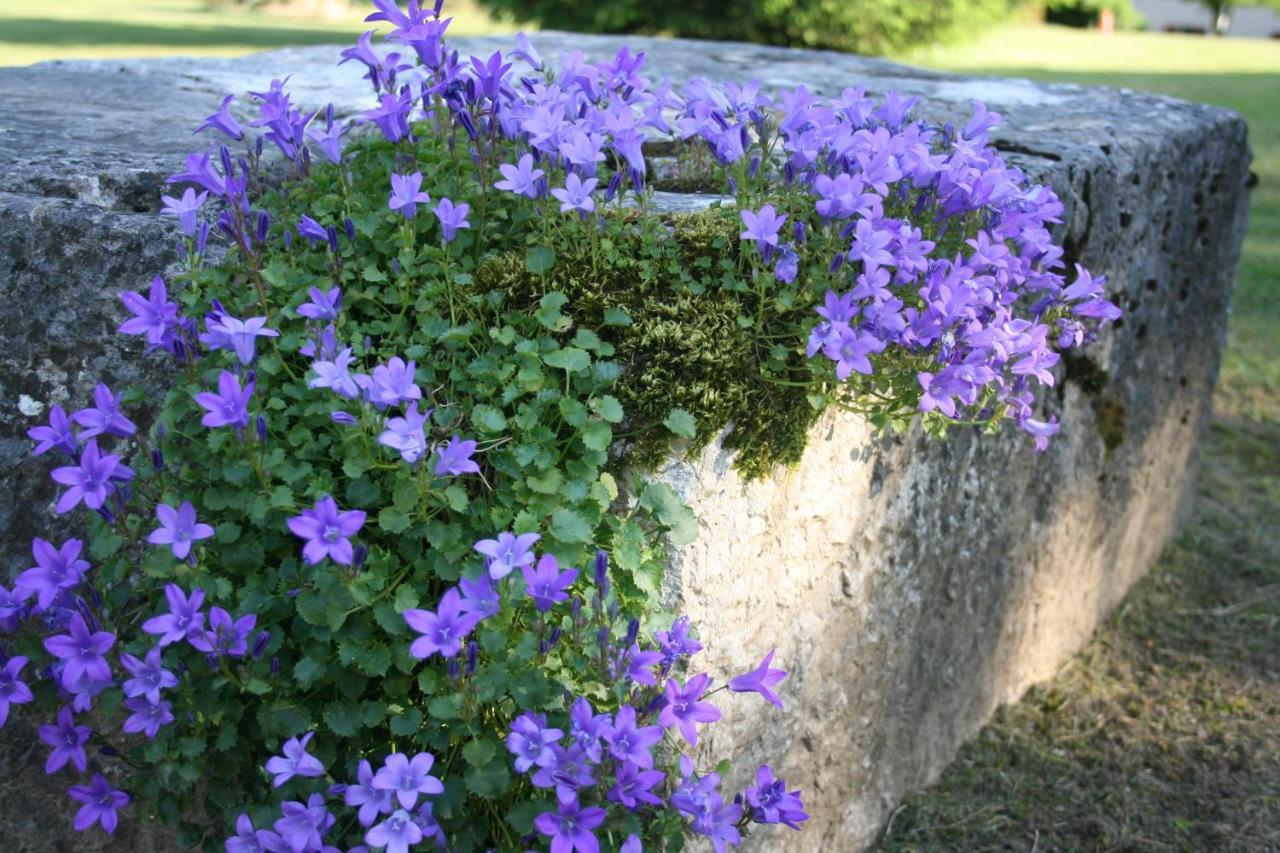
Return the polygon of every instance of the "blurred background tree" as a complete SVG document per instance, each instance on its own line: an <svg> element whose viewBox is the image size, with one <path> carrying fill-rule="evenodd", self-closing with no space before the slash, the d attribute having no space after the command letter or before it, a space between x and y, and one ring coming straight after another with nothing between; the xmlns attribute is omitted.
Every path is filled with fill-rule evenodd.
<svg viewBox="0 0 1280 853"><path fill-rule="evenodd" d="M770 0L480 0L485 7L520 20L534 21L544 28L593 32L663 34L720 40L733 40L883 54L911 45L936 41L1004 18L1026 3L1022 0Z"/></svg>

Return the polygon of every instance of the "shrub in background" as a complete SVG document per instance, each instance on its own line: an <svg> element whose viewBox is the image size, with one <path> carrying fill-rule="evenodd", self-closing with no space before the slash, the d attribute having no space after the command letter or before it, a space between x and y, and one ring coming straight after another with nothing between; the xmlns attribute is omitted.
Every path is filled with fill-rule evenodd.
<svg viewBox="0 0 1280 853"><path fill-rule="evenodd" d="M175 279L121 295L129 316L120 327L179 374L151 426L131 420L131 398L100 384L90 404L69 414L58 406L31 435L63 490L55 511L84 515L85 539L33 542L33 566L0 591L0 725L12 706L39 708L50 773L78 771L76 828L114 830L121 809L140 808L180 827L183 844L230 851L372 849L679 849L687 832L732 845L755 824L802 825L800 797L764 766L737 792L686 752L721 714L710 698L719 691L754 692L780 707L772 651L748 674L696 672L689 663L702 646L689 624L656 606L665 548L693 538L697 522L671 489L627 467L680 437L699 446L732 422L749 465L775 462L778 424L797 454L807 425L830 405L863 413L884 428L905 426L919 412L929 432L1014 422L1043 450L1058 427L1035 399L1063 350L1086 342L1119 311L1102 296L1104 282L1078 267L1070 284L1047 227L1062 210L1054 194L1005 164L987 140L999 118L980 105L961 129L912 120L913 99L892 95L877 104L856 87L823 101L801 87L772 98L754 85L654 84L628 49L598 64L574 53L547 64L522 35L510 53L463 59L446 48L440 10L374 2L398 51L375 54L368 34L342 56L365 67L375 104L350 122L296 105L279 79L252 95L253 119L242 125L227 101L198 128L219 141L189 156L164 209L177 220L185 262ZM656 211L646 144L651 133L670 138L735 200L688 219ZM736 379L717 399L720 370L701 364L728 349Z"/></svg>
<svg viewBox="0 0 1280 853"><path fill-rule="evenodd" d="M867 54L885 54L904 48L942 41L1002 19L1021 5L1020 0L934 0L925 3L912 0L766 0L754 3L743 0L578 0L480 0L486 7L522 20L535 21L543 28L606 33L665 34L686 37L841 50Z"/></svg>

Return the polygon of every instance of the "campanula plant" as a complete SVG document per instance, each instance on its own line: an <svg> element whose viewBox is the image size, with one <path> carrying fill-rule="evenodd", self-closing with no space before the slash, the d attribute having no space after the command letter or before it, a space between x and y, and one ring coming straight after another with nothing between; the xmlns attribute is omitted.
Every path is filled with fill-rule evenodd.
<svg viewBox="0 0 1280 853"><path fill-rule="evenodd" d="M731 419L744 449L769 431L755 413L799 399L798 430L829 405L862 412L886 429L919 414L930 431L1011 421L1043 449L1058 426L1037 408L1036 386L1052 384L1059 349L1082 345L1119 312L1103 296L1104 280L1078 268L1069 284L1048 228L1062 208L1049 188L1029 185L987 142L997 117L980 107L962 129L912 120L912 99L847 90L834 99L695 80L680 88L644 76L644 57L625 50L599 64L573 53L549 64L522 35L511 52L463 58L446 46L441 8L374 0L388 44L375 48L372 33L341 54L370 81L371 108L347 118L294 103L281 79L240 101L233 95L198 126L209 147L188 156L164 211L176 218L183 261L177 275L122 294L120 332L173 370L174 383L154 414L124 411L136 399L100 383L90 404L29 431L61 492L53 510L85 522L83 538L32 542L33 566L0 590L0 714L39 712L50 773L67 775L77 829L112 830L132 813L175 823L182 845L232 851L677 849L694 835L723 850L763 823L799 829L807 818L800 794L762 765L730 787L726 762L707 770L695 748L727 692L759 694L761 714L786 705L771 650L747 673L709 673L692 664L702 645L689 623L656 605L665 547L690 542L697 524L672 488L639 474L640 448L665 450L673 435L703 443ZM658 137L695 156L725 196L692 218L662 212L645 146ZM664 377L693 377L704 403L718 394L705 358L689 358L680 307L695 300L718 320L700 338L739 360L726 405L685 405Z"/></svg>

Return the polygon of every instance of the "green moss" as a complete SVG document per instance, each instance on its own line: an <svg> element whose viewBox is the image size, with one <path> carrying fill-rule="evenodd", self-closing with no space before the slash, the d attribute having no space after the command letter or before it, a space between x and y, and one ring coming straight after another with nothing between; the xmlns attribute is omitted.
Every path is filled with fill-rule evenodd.
<svg viewBox="0 0 1280 853"><path fill-rule="evenodd" d="M1108 453L1119 447L1124 442L1125 430L1124 424L1126 413L1124 403L1115 398L1105 397L1098 400L1094 407L1098 417L1098 429Z"/></svg>
<svg viewBox="0 0 1280 853"><path fill-rule="evenodd" d="M658 240L639 231L612 232L608 264L593 273L588 251L577 257L560 257L544 277L529 273L522 253L507 253L484 261L474 274L481 290L498 290L515 308L532 308L545 293L561 292L570 300L564 311L580 326L597 330L614 348L623 372L616 392L626 411L627 457L642 466L657 463L670 451L671 435L661 424L673 407L693 413L698 429L690 450L701 449L731 423L733 428L724 445L739 452L735 465L749 478L762 475L775 465L795 463L802 455L808 430L819 414L805 400L805 388L779 384L766 378L762 367L771 354L761 352L743 324L756 310L755 295L735 285L725 266L738 256L736 220L730 212L715 209L656 220L651 225L666 232ZM785 355L782 375L773 367L773 378L798 382L809 379L808 368L799 354ZM631 322L627 325L609 325L605 314L612 309L624 309ZM812 313L808 305L792 310L793 318Z"/></svg>

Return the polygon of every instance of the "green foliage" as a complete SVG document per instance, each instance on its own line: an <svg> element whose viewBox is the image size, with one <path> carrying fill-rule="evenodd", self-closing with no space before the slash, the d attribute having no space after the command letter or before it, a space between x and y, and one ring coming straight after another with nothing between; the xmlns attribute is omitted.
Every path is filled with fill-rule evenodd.
<svg viewBox="0 0 1280 853"><path fill-rule="evenodd" d="M937 0L925 3L908 0L771 0L762 3L745 0L694 0L690 2L635 0L564 0L555 4L530 0L481 0L482 4L497 13L508 14L522 20L533 20L545 28L593 32L666 34L698 38L747 41L790 46L823 48L877 54L940 40L1004 17L1021 4L1018 0Z"/></svg>

